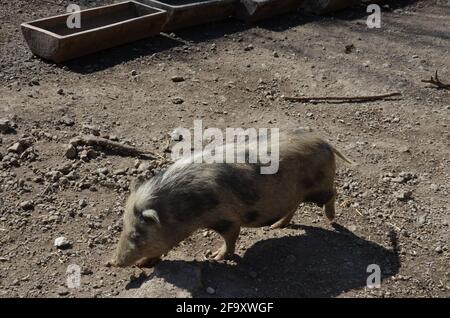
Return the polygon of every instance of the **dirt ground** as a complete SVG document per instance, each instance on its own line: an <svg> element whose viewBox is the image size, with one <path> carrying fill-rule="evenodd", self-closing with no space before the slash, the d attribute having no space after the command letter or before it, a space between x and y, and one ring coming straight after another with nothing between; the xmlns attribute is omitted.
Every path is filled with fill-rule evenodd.
<svg viewBox="0 0 450 318"><path fill-rule="evenodd" d="M450 82L450 1L391 1L382 8L382 28L368 30L366 8L361 6L327 17L295 13L253 25L231 20L160 36L103 52L62 65L54 65L33 56L23 40L19 23L64 12L67 1L16 1L0 0L0 119L8 119L11 127L0 133L0 297L108 297L120 295L140 286L146 280L138 268L119 269L103 266L114 250L121 228L121 217L130 181L140 175L151 177L159 163L85 150L81 158L67 159L65 155L69 140L83 132L92 132L165 155L169 133L176 127L192 128L194 119L202 119L208 127L310 127L359 164L355 168L340 164L337 179L337 224L331 226L318 207L302 204L288 229L243 229L237 247L238 261L215 262L207 259L209 251L214 250L222 243L215 233L201 230L175 248L162 261L169 266L199 266L202 287L192 291L193 297L263 297L450 297L450 214L449 195L450 131L449 127L450 91L436 88L421 82L439 70L442 82ZM401 98L363 103L294 103L283 100L282 96L347 96L380 94L395 91L402 92ZM82 267L81 287L73 289L66 288L67 268L71 263ZM381 288L366 288L367 268L369 264L379 264L382 275ZM53 241L62 236L71 241L68 249L56 249ZM27 149L7 150L18 141ZM85 7L109 1L85 1ZM172 76L183 77L184 81L174 83Z"/></svg>

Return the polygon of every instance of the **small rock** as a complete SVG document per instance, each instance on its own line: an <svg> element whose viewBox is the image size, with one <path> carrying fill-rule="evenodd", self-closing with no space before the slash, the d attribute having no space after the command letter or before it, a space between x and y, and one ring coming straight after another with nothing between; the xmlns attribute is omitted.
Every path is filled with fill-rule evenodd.
<svg viewBox="0 0 450 318"><path fill-rule="evenodd" d="M54 246L59 249L65 249L71 247L71 242L65 237L62 236L57 238L54 241Z"/></svg>
<svg viewBox="0 0 450 318"><path fill-rule="evenodd" d="M181 76L174 76L170 79L174 82L181 82L185 81L185 78Z"/></svg>
<svg viewBox="0 0 450 318"><path fill-rule="evenodd" d="M34 209L34 205L33 201L25 201L20 203L19 207L24 210L30 210Z"/></svg>
<svg viewBox="0 0 450 318"><path fill-rule="evenodd" d="M125 168L121 168L123 169L118 169L113 172L113 175L125 175L127 171L127 169Z"/></svg>
<svg viewBox="0 0 450 318"><path fill-rule="evenodd" d="M216 291L215 289L211 287L207 287L206 291L209 295L213 295L217 292Z"/></svg>
<svg viewBox="0 0 450 318"><path fill-rule="evenodd" d="M249 51L254 49L253 45L251 44L248 45L248 46L244 48L244 51Z"/></svg>
<svg viewBox="0 0 450 318"><path fill-rule="evenodd" d="M59 95L63 95L64 94L64 90L61 88L60 87L57 91L58 96Z"/></svg>
<svg viewBox="0 0 450 318"><path fill-rule="evenodd" d="M100 129L92 125L83 125L82 129L84 133L89 133L95 136L100 136Z"/></svg>
<svg viewBox="0 0 450 318"><path fill-rule="evenodd" d="M60 123L65 125L68 126L73 126L75 123L75 121L71 118L68 116L63 116L59 121Z"/></svg>
<svg viewBox="0 0 450 318"><path fill-rule="evenodd" d="M18 142L17 142L12 145L12 146L7 149L8 152L16 153L18 154L22 153L25 149L22 143Z"/></svg>
<svg viewBox="0 0 450 318"><path fill-rule="evenodd" d="M60 296L65 296L69 294L69 290L67 288L63 287L59 287L57 291L57 294Z"/></svg>
<svg viewBox="0 0 450 318"><path fill-rule="evenodd" d="M435 251L436 253L440 254L444 251L443 250L441 246L437 246L435 249Z"/></svg>
<svg viewBox="0 0 450 318"><path fill-rule="evenodd" d="M97 170L97 174L107 175L109 172L108 168L104 167L106 168L101 168Z"/></svg>
<svg viewBox="0 0 450 318"><path fill-rule="evenodd" d="M149 164L151 163L146 162L142 162L137 169L138 172L142 172L150 170L151 165Z"/></svg>
<svg viewBox="0 0 450 318"><path fill-rule="evenodd" d="M131 72L131 76L137 76L137 74L138 74L136 70L132 70Z"/></svg>
<svg viewBox="0 0 450 318"><path fill-rule="evenodd" d="M78 206L81 210L82 209L88 205L87 201L85 199L81 199L78 204Z"/></svg>
<svg viewBox="0 0 450 318"><path fill-rule="evenodd" d="M390 179L392 182L400 183L404 183L405 181L405 179L404 178L399 176L399 177L394 178Z"/></svg>
<svg viewBox="0 0 450 318"><path fill-rule="evenodd" d="M176 97L172 99L172 103L177 104L181 104L185 101L183 99L179 97Z"/></svg>
<svg viewBox="0 0 450 318"><path fill-rule="evenodd" d="M273 57L278 58L279 56L278 52L274 51L276 52L273 52Z"/></svg>
<svg viewBox="0 0 450 318"><path fill-rule="evenodd" d="M172 141L181 141L183 138L183 134L182 136L181 129L179 128L177 128L170 133L170 137Z"/></svg>
<svg viewBox="0 0 450 318"><path fill-rule="evenodd" d="M77 149L72 145L67 145L65 153L65 157L69 159L75 159L77 156Z"/></svg>
<svg viewBox="0 0 450 318"><path fill-rule="evenodd" d="M91 159L95 159L98 155L98 154L95 150L91 149L87 150L83 150L80 154L80 159L86 162L90 160Z"/></svg>
<svg viewBox="0 0 450 318"><path fill-rule="evenodd" d="M423 215L419 215L417 219L417 223L419 226L423 225L426 221L426 214L421 214Z"/></svg>
<svg viewBox="0 0 450 318"><path fill-rule="evenodd" d="M439 186L433 183L433 184L430 185L430 189L433 191L435 191L435 192L439 190Z"/></svg>
<svg viewBox="0 0 450 318"><path fill-rule="evenodd" d="M14 128L10 120L5 118L0 118L0 133L9 133L14 131Z"/></svg>
<svg viewBox="0 0 450 318"><path fill-rule="evenodd" d="M412 199L412 192L407 190L402 190L395 192L394 195L395 198L400 201L407 201L411 199Z"/></svg>
<svg viewBox="0 0 450 318"><path fill-rule="evenodd" d="M345 48L345 53L348 54L352 53L355 48L356 47L352 44L348 44L350 45L346 45Z"/></svg>
<svg viewBox="0 0 450 318"><path fill-rule="evenodd" d="M399 151L402 153L410 153L410 148L407 146L403 146L399 148Z"/></svg>

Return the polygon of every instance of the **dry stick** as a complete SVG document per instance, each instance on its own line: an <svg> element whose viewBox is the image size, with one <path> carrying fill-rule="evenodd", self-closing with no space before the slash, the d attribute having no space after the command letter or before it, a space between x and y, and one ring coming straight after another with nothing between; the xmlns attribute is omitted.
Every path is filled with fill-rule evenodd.
<svg viewBox="0 0 450 318"><path fill-rule="evenodd" d="M284 99L288 101L301 102L305 102L322 101L320 100L329 101L336 101L351 102L355 102L372 101L379 100L395 96L401 96L401 93L397 92L387 94L370 96L343 97L286 97L285 95Z"/></svg>
<svg viewBox="0 0 450 318"><path fill-rule="evenodd" d="M164 157L158 154L147 151L142 150L116 142L103 138L92 136L82 136L80 137L76 137L70 141L71 144L76 145L86 145L95 147L109 150L116 153L127 156L144 156L149 157L152 159L164 159Z"/></svg>
<svg viewBox="0 0 450 318"><path fill-rule="evenodd" d="M445 84L440 81L438 77L438 72L436 69L435 76L436 77L431 76L430 80L422 80L422 82L431 84L436 86L436 88L441 89L448 89L450 88L450 84Z"/></svg>

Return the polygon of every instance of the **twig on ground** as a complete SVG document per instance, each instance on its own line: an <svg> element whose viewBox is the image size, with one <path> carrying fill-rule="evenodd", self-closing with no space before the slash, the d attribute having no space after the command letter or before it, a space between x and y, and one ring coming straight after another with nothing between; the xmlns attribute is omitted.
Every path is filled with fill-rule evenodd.
<svg viewBox="0 0 450 318"><path fill-rule="evenodd" d="M284 99L288 101L297 102L313 102L326 101L343 102L341 103L348 102L356 102L354 103L361 102L372 101L384 99L391 97L397 96L401 96L401 93L397 92L387 94L368 96L341 97L329 97L325 96L309 97L291 97L285 96Z"/></svg>
<svg viewBox="0 0 450 318"><path fill-rule="evenodd" d="M147 151L137 149L137 148L109 140L104 138L92 136L79 136L81 137L76 137L71 140L70 143L75 146L80 145L85 145L103 149L108 150L115 153L126 156L140 156L147 157L151 159L164 159L164 157L158 154Z"/></svg>
<svg viewBox="0 0 450 318"><path fill-rule="evenodd" d="M450 89L450 84L446 84L442 83L438 77L438 72L436 69L435 76L436 77L431 76L430 80L422 80L422 82L431 84L435 86L436 88L441 89Z"/></svg>

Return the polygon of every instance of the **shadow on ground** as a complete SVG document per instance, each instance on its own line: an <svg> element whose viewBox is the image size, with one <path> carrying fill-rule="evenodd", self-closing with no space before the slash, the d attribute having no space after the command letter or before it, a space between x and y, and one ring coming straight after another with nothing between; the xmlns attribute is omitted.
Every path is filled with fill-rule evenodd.
<svg viewBox="0 0 450 318"><path fill-rule="evenodd" d="M103 51L62 64L61 67L66 67L70 70L82 74L88 74L103 70L125 62L133 60L145 56L150 56L159 52L163 52L175 47L182 47L186 42L195 43L199 43L212 40L244 31L255 27L259 27L277 32L281 32L297 26L319 20L326 19L325 17L307 13L300 11L278 16L262 21L255 23L247 23L231 18L227 20L209 24L197 26L178 31L176 33L176 38L162 34L149 39L139 41L122 46ZM332 15L336 20L349 21L361 18L368 15L366 11L367 5L361 4L336 13ZM418 0L401 0L399 1L384 1L389 4L389 9L382 10L391 10L413 4Z"/></svg>
<svg viewBox="0 0 450 318"><path fill-rule="evenodd" d="M381 281L396 274L400 268L397 239L393 231L390 236L392 247L386 248L357 236L342 226L334 225L334 230L298 225L293 227L299 230L302 235L268 239L258 242L248 249L241 260L234 264L229 264L210 262L163 261L151 276L129 285L127 289L139 288L153 278L162 279L172 285L188 291L195 297L212 297L204 292L206 286L212 286L216 291L215 297L334 297L351 290L365 288L368 276L372 273L367 273L367 267L371 264L379 264L381 271ZM198 279L202 281L198 284L192 281L196 274L182 273L186 267L199 269Z"/></svg>

